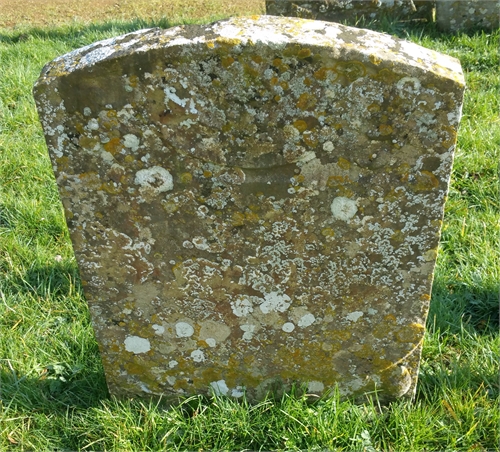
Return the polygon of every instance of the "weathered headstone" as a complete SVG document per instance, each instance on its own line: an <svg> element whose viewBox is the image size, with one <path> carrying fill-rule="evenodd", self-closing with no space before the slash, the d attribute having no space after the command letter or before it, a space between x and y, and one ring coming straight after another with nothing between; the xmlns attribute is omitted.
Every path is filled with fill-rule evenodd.
<svg viewBox="0 0 500 452"><path fill-rule="evenodd" d="M321 394L338 384L342 395L353 396L378 388L384 398L414 395L445 198L447 192L464 87L459 61L390 36L319 21L260 16L199 26L144 30L97 43L62 56L45 67L35 87L35 95L111 392L117 394L185 394L211 391L235 397L261 398L268 390L302 381L311 393Z"/></svg>
<svg viewBox="0 0 500 452"><path fill-rule="evenodd" d="M478 28L488 30L498 29L500 25L500 2L497 0L436 0L436 20L437 24L442 30L453 31L468 30Z"/></svg>
<svg viewBox="0 0 500 452"><path fill-rule="evenodd" d="M401 19L425 19L431 21L434 4L434 1L423 0L328 0L266 0L266 13L270 15L297 17L302 18L337 22L358 20L362 19L369 20L379 19L383 17L391 17Z"/></svg>

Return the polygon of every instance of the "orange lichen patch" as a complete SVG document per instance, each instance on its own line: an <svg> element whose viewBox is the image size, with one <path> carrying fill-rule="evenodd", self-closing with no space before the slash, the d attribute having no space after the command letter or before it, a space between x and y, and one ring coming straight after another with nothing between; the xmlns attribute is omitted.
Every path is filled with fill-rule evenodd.
<svg viewBox="0 0 500 452"><path fill-rule="evenodd" d="M349 170L351 166L351 165L350 161L342 157L339 157L337 164L341 169L345 170ZM343 178L345 179L344 181L348 178Z"/></svg>
<svg viewBox="0 0 500 452"><path fill-rule="evenodd" d="M264 60L263 59L260 55L252 55L252 57L251 57L254 62L258 64L262 64Z"/></svg>
<svg viewBox="0 0 500 452"><path fill-rule="evenodd" d="M416 182L413 186L416 191L427 191L435 189L439 186L439 181L433 173L429 171L424 170L416 174L415 179L416 177Z"/></svg>
<svg viewBox="0 0 500 452"><path fill-rule="evenodd" d="M340 74L344 75L350 82L352 82L361 77L365 76L367 71L365 66L362 62L356 61L350 61L346 62L338 62L335 66L335 71Z"/></svg>
<svg viewBox="0 0 500 452"><path fill-rule="evenodd" d="M317 97L309 93L302 93L299 97L299 98L296 104L296 107L302 110L308 110L314 108L318 101Z"/></svg>
<svg viewBox="0 0 500 452"><path fill-rule="evenodd" d="M393 129L391 125L386 124L383 124L379 125L379 133L383 136L387 136L392 134L393 133Z"/></svg>
<svg viewBox="0 0 500 452"><path fill-rule="evenodd" d="M121 143L120 138L116 137L115 137L113 138L112 138L106 143L103 146L105 150L113 155L115 155L120 152L123 148L123 146Z"/></svg>
<svg viewBox="0 0 500 452"><path fill-rule="evenodd" d="M206 169L203 173L203 177L208 178L212 178L213 174L211 171L207 170Z"/></svg>
<svg viewBox="0 0 500 452"><path fill-rule="evenodd" d="M278 84L279 80L279 78L275 76L271 78L270 81L271 86L274 86Z"/></svg>
<svg viewBox="0 0 500 452"><path fill-rule="evenodd" d="M229 67L233 64L235 60L233 57L229 56L226 56L221 58L221 63L223 67L227 69Z"/></svg>

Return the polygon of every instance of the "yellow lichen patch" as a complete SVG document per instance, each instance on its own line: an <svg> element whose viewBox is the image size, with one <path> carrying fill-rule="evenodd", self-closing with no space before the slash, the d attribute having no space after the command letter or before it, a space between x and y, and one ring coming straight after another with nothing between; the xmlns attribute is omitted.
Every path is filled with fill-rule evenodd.
<svg viewBox="0 0 500 452"><path fill-rule="evenodd" d="M382 62L382 59L376 55L372 54L370 56L369 54L369 59L373 64L378 65Z"/></svg>
<svg viewBox="0 0 500 452"><path fill-rule="evenodd" d="M316 147L318 143L318 141L314 134L310 131L305 131L303 134L303 143L310 147Z"/></svg>
<svg viewBox="0 0 500 452"><path fill-rule="evenodd" d="M235 60L233 57L229 56L225 56L221 58L221 63L223 67L227 69L229 67L233 64Z"/></svg>
<svg viewBox="0 0 500 452"><path fill-rule="evenodd" d="M367 108L367 110L371 113L375 113L380 111L381 109L380 105L375 103L371 103Z"/></svg>
<svg viewBox="0 0 500 452"><path fill-rule="evenodd" d="M307 110L312 109L316 105L318 100L317 97L309 93L302 93L299 97L299 98L296 104L296 107L302 110Z"/></svg>
<svg viewBox="0 0 500 452"><path fill-rule="evenodd" d="M240 45L242 42L240 39L236 38L231 38L220 36L215 39L216 43L222 46L232 47ZM214 43L213 42L209 42L208 44L207 42L207 47L213 48ZM210 47L210 44L212 44L212 47Z"/></svg>
<svg viewBox="0 0 500 452"><path fill-rule="evenodd" d="M56 163L59 171L65 171L68 169L69 159L67 156L63 156L56 159Z"/></svg>
<svg viewBox="0 0 500 452"><path fill-rule="evenodd" d="M121 188L119 185L115 185L115 183L111 182L107 182L103 184L102 184L100 188L100 190L102 190L110 194L115 195L120 193L121 192Z"/></svg>
<svg viewBox="0 0 500 452"><path fill-rule="evenodd" d="M424 326L418 323L411 323L411 324L401 329L394 334L398 342L412 343L416 344L423 336L425 328Z"/></svg>
<svg viewBox="0 0 500 452"><path fill-rule="evenodd" d="M382 82L388 84L394 84L399 78L399 76L389 69L385 68L381 70L377 73L377 74L373 76L374 79Z"/></svg>
<svg viewBox="0 0 500 452"><path fill-rule="evenodd" d="M405 239L405 235L399 230L398 230L394 232L390 239L395 242L402 243Z"/></svg>
<svg viewBox="0 0 500 452"><path fill-rule="evenodd" d="M270 81L271 86L274 86L278 84L279 80L279 78L275 76L271 78Z"/></svg>
<svg viewBox="0 0 500 452"><path fill-rule="evenodd" d="M206 169L203 173L203 176L206 178L212 178L213 174L211 171L207 170Z"/></svg>
<svg viewBox="0 0 500 452"><path fill-rule="evenodd" d="M180 177L179 177L182 184L189 184L192 182L193 178L192 174L187 172L180 174Z"/></svg>
<svg viewBox="0 0 500 452"><path fill-rule="evenodd" d="M435 189L439 186L439 181L433 173L429 171L424 170L416 174L415 179L416 177L416 182L414 185L414 189L417 191L427 191Z"/></svg>
<svg viewBox="0 0 500 452"><path fill-rule="evenodd" d="M321 231L321 235L325 236L326 237L333 237L335 235L335 231L331 228L323 228Z"/></svg>
<svg viewBox="0 0 500 452"><path fill-rule="evenodd" d="M258 64L262 64L264 60L263 59L260 55L254 55L251 57L254 62Z"/></svg>
<svg viewBox="0 0 500 452"><path fill-rule="evenodd" d="M344 75L351 83L357 79L366 75L366 69L365 65L361 62L357 61L350 61L346 62L340 61L335 66L335 71L340 74Z"/></svg>
<svg viewBox="0 0 500 452"><path fill-rule="evenodd" d="M437 256L437 249L431 249L427 251L423 254L423 256L424 260L428 262L432 262L436 260Z"/></svg>
<svg viewBox="0 0 500 452"><path fill-rule="evenodd" d="M303 48L298 52L297 57L300 59L302 59L310 57L312 54L311 50L307 48Z"/></svg>
<svg viewBox="0 0 500 452"><path fill-rule="evenodd" d="M449 126L441 126L441 131L445 133L445 137L441 142L441 143L443 147L448 148L455 144L456 140L457 134L455 129Z"/></svg>
<svg viewBox="0 0 500 452"><path fill-rule="evenodd" d="M120 152L123 147L123 146L120 141L120 138L116 137L115 137L113 138L112 138L106 143L103 146L105 150L113 155L115 155Z"/></svg>
<svg viewBox="0 0 500 452"><path fill-rule="evenodd" d="M240 212L234 212L231 218L231 222L232 226L238 227L239 226L243 226L245 223L245 214L244 214Z"/></svg>
<svg viewBox="0 0 500 452"><path fill-rule="evenodd" d="M380 124L379 128L379 132L381 136L387 136L392 134L393 133L393 129L391 125L385 124Z"/></svg>
<svg viewBox="0 0 500 452"><path fill-rule="evenodd" d="M337 164L341 169L345 170L349 170L351 166L351 165L350 161L342 157L339 157Z"/></svg>
<svg viewBox="0 0 500 452"><path fill-rule="evenodd" d="M179 208L178 204L173 201L163 201L162 200L161 205L166 212L168 213L172 213L176 212Z"/></svg>
<svg viewBox="0 0 500 452"><path fill-rule="evenodd" d="M243 67L245 74L246 74L252 77L256 77L259 75L259 71L251 65L249 64L244 64Z"/></svg>
<svg viewBox="0 0 500 452"><path fill-rule="evenodd" d="M349 176L332 175L328 177L327 182L327 186L330 188L335 188L340 189L343 185L344 184L350 182Z"/></svg>

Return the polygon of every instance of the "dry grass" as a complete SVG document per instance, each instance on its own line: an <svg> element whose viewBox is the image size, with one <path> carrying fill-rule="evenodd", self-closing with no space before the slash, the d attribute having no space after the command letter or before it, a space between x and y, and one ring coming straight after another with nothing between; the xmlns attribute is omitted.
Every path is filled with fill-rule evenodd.
<svg viewBox="0 0 500 452"><path fill-rule="evenodd" d="M229 16L264 14L265 10L265 0L0 0L0 28L16 28L28 26L40 26L49 27L74 22L100 22L113 19L123 20L140 19L148 20L165 17L171 22L182 22L184 18L189 18L189 21L222 15Z"/></svg>

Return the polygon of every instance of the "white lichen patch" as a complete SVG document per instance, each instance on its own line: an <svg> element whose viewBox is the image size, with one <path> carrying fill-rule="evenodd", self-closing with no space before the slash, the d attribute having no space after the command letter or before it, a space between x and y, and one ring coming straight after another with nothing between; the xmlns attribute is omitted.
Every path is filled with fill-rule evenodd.
<svg viewBox="0 0 500 452"><path fill-rule="evenodd" d="M331 211L334 218L347 222L349 222L356 214L358 210L357 204L355 200L345 197L341 196L334 199L331 204Z"/></svg>
<svg viewBox="0 0 500 452"><path fill-rule="evenodd" d="M165 331L165 327L161 325L153 324L152 327L155 332L155 334L160 335L162 335Z"/></svg>
<svg viewBox="0 0 500 452"><path fill-rule="evenodd" d="M297 325L302 328L312 325L315 321L316 319L314 315L310 313L308 313L301 317L298 322Z"/></svg>
<svg viewBox="0 0 500 452"><path fill-rule="evenodd" d="M325 387L323 383L318 381L310 381L308 384L308 392L313 393L320 393L323 391Z"/></svg>
<svg viewBox="0 0 500 452"><path fill-rule="evenodd" d="M134 182L142 188L150 190L155 194L158 194L169 191L173 189L173 178L169 171L159 166L154 166L149 168L140 170L136 173Z"/></svg>
<svg viewBox="0 0 500 452"><path fill-rule="evenodd" d="M238 317L243 317L253 312L253 304L250 300L250 298L257 298L255 297L241 297L230 303L231 307L234 314Z"/></svg>
<svg viewBox="0 0 500 452"><path fill-rule="evenodd" d="M281 294L278 292L271 292L266 294L265 295L264 300L259 306L262 313L267 314L273 312L285 312L291 304L291 298L286 294Z"/></svg>
<svg viewBox="0 0 500 452"><path fill-rule="evenodd" d="M177 337L190 337L194 334L194 330L193 326L186 322L177 322L175 326L176 333Z"/></svg>
<svg viewBox="0 0 500 452"><path fill-rule="evenodd" d="M193 351L192 351L190 355L194 362L204 362L205 360L205 356L203 351L198 349Z"/></svg>
<svg viewBox="0 0 500 452"><path fill-rule="evenodd" d="M225 380L217 380L219 381L211 382L210 385L209 385L215 395L220 396L224 396L228 394L229 392L229 388L226 383Z"/></svg>
<svg viewBox="0 0 500 452"><path fill-rule="evenodd" d="M295 328L295 325L291 322L287 322L283 324L282 329L283 331L288 333L292 332Z"/></svg>
<svg viewBox="0 0 500 452"><path fill-rule="evenodd" d="M131 134L127 134L123 137L124 145L124 146L128 148L133 152L137 151L138 147L139 149L140 142L139 138L135 135Z"/></svg>
<svg viewBox="0 0 500 452"><path fill-rule="evenodd" d="M347 321L356 322L364 315L363 312L359 311L355 311L350 313L346 316Z"/></svg>
<svg viewBox="0 0 500 452"><path fill-rule="evenodd" d="M136 354L146 353L151 350L151 345L148 339L137 336L129 336L125 339L124 343L126 351Z"/></svg>
<svg viewBox="0 0 500 452"><path fill-rule="evenodd" d="M206 338L205 341L209 347L212 347L210 348L216 347L217 343L215 339L213 338Z"/></svg>

